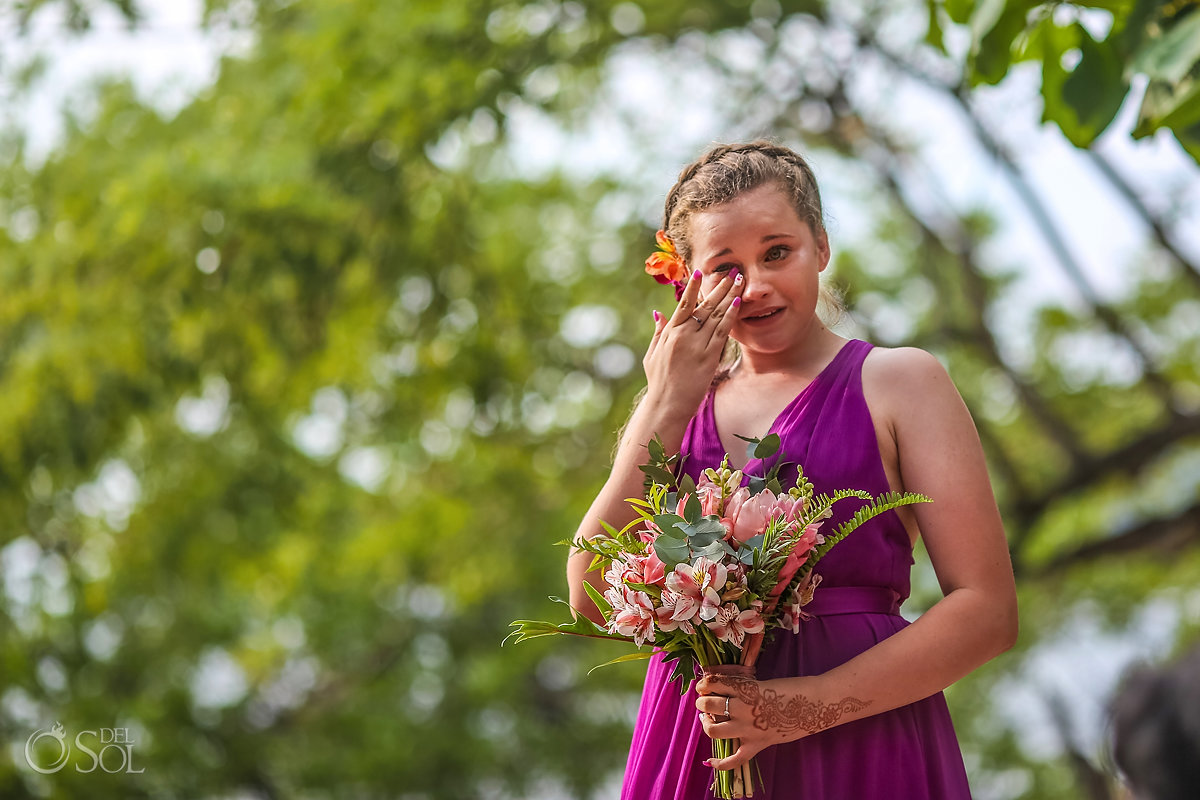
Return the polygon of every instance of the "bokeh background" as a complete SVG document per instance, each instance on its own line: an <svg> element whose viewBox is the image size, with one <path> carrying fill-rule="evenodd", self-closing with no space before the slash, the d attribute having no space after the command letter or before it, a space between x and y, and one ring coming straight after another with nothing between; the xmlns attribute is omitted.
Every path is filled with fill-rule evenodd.
<svg viewBox="0 0 1200 800"><path fill-rule="evenodd" d="M603 644L548 640L500 648L511 619L559 615L566 539L605 477L615 436L642 382L640 363L654 308L669 309L671 294L642 274L664 196L679 169L711 143L768 135L808 153L823 185L847 335L928 348L946 364L977 419L1010 538L1023 615L1020 645L947 692L978 799L1116 797L1104 708L1130 662L1166 659L1197 637L1200 619L1200 10L1195 2L744 1L224 0L25 0L0 4L0 797L9 798L615 798L643 672L637 664L586 671L617 654ZM27 740L59 722L71 743L80 731L125 728L132 746L97 768L75 747L61 772L38 774L25 760ZM918 557L910 618L940 597L926 559ZM33 754L48 764L60 751L43 736Z"/></svg>

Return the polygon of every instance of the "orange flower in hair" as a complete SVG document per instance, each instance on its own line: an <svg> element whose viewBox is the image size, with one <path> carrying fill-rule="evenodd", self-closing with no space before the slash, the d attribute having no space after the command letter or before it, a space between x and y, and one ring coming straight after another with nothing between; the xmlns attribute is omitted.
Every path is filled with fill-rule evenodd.
<svg viewBox="0 0 1200 800"><path fill-rule="evenodd" d="M645 271L661 284L672 284L678 287L684 283L687 275L686 265L678 253L673 242L662 229L656 232L656 239L659 249L647 258L645 264Z"/></svg>

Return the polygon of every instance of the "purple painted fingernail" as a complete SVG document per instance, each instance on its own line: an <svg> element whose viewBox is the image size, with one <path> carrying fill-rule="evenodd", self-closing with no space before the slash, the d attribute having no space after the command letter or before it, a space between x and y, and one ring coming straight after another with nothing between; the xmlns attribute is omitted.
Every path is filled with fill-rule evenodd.
<svg viewBox="0 0 1200 800"><path fill-rule="evenodd" d="M692 278L697 280L702 277L702 273L700 269L696 269L692 274Z"/></svg>
<svg viewBox="0 0 1200 800"><path fill-rule="evenodd" d="M731 305L735 308L739 307L741 303L741 297L739 296L734 298Z"/></svg>
<svg viewBox="0 0 1200 800"><path fill-rule="evenodd" d="M656 323L660 321L661 321L661 315L659 311L655 309L653 312L653 317Z"/></svg>

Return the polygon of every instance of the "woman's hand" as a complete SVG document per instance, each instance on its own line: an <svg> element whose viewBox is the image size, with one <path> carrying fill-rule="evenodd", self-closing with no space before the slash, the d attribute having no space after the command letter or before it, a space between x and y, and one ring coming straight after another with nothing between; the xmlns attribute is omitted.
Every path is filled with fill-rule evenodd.
<svg viewBox="0 0 1200 800"><path fill-rule="evenodd" d="M669 319L656 312L655 332L643 361L648 385L647 400L687 417L693 414L710 386L739 307L744 279L736 270L725 273L705 296L700 296L701 273L697 269L686 286L677 308Z"/></svg>
<svg viewBox="0 0 1200 800"><path fill-rule="evenodd" d="M714 739L739 739L740 747L731 757L707 762L709 766L721 770L731 770L748 761L768 746L798 739L833 726L865 710L869 703L848 696L832 704L819 700L818 677L787 678L761 681L739 676L711 675L703 678L697 685L698 697L696 703L705 734Z"/></svg>

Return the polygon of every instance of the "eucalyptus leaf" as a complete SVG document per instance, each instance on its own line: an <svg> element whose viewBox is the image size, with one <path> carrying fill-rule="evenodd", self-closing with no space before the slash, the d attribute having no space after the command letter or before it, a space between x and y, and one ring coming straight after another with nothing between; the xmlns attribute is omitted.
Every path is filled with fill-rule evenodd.
<svg viewBox="0 0 1200 800"><path fill-rule="evenodd" d="M653 547L656 554L668 571L672 570L679 564L689 560L690 550L688 542L684 539L677 539L664 533L654 541Z"/></svg>
<svg viewBox="0 0 1200 800"><path fill-rule="evenodd" d="M776 454L779 450L781 443L779 435L775 433L770 433L757 442L752 452L754 458L764 460Z"/></svg>

